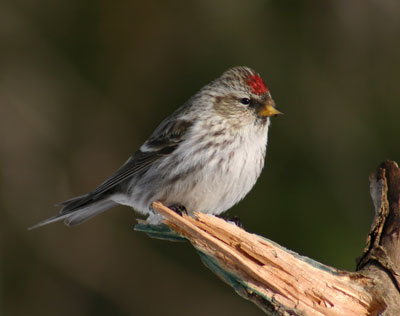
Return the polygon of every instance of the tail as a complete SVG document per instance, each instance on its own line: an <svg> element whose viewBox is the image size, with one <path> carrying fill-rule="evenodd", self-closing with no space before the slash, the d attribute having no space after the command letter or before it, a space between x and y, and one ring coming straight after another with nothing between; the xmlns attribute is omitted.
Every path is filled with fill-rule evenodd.
<svg viewBox="0 0 400 316"><path fill-rule="evenodd" d="M117 203L111 200L107 197L103 197L93 198L91 193L76 197L60 203L58 205L63 207L59 213L55 216L47 219L27 229L31 230L55 222L62 220L64 220L64 223L68 226L72 226L77 225L117 205Z"/></svg>

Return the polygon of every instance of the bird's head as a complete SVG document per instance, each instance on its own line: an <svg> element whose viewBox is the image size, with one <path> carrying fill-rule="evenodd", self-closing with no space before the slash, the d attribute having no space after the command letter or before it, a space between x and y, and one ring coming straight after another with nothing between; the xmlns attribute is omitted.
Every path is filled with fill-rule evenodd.
<svg viewBox="0 0 400 316"><path fill-rule="evenodd" d="M247 67L234 67L225 72L217 79L210 84L206 89L214 99L213 106L217 114L229 119L236 124L242 125L254 122L265 124L271 116L282 114L276 107L269 90L261 77L253 70Z"/></svg>

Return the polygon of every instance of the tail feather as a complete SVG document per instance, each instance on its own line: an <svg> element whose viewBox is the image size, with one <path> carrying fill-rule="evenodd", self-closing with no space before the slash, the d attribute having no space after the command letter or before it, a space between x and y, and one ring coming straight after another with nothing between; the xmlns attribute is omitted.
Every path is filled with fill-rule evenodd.
<svg viewBox="0 0 400 316"><path fill-rule="evenodd" d="M90 193L75 197L72 198L56 204L57 206L61 206L63 207L61 211L60 210L60 214L65 214L70 213L89 204L94 202L93 197L91 193Z"/></svg>
<svg viewBox="0 0 400 316"><path fill-rule="evenodd" d="M28 230L32 230L48 224L59 221L63 219L69 215L63 215L57 214L59 215L54 216L40 222L39 223L28 228Z"/></svg>
<svg viewBox="0 0 400 316"><path fill-rule="evenodd" d="M85 221L117 205L118 204L111 200L106 199L108 200L102 200L88 206L84 208L78 210L71 213L65 217L64 223L68 226L72 226L80 224Z"/></svg>
<svg viewBox="0 0 400 316"><path fill-rule="evenodd" d="M63 220L66 225L69 226L77 225L114 206L118 204L108 198L93 200L89 193L85 195L79 196L63 202L62 202L57 205L63 206L59 214L40 222L34 226L27 228L30 230L55 222Z"/></svg>

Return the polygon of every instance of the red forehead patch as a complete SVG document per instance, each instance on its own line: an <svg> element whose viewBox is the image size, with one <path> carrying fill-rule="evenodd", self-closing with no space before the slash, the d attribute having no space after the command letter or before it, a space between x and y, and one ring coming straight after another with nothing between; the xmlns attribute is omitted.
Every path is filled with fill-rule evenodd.
<svg viewBox="0 0 400 316"><path fill-rule="evenodd" d="M252 93L259 95L269 92L269 91L266 85L262 79L259 75L255 74L248 77L247 83L251 88Z"/></svg>

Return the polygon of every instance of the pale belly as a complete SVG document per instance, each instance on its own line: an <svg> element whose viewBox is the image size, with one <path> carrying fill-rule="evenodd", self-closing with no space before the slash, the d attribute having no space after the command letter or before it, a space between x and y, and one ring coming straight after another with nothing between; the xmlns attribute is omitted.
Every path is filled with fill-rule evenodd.
<svg viewBox="0 0 400 316"><path fill-rule="evenodd" d="M182 148L150 170L146 176L151 180L138 179L132 183L131 190L128 194L120 194L112 198L117 203L131 206L142 214L152 215L151 203L157 200L168 206L179 204L183 205L189 213L200 212L217 215L225 211L243 199L255 184L263 168L267 139L267 130L251 139L242 138L242 142L234 142L228 146L204 150L204 152L195 152L198 144L186 144L187 148Z"/></svg>
<svg viewBox="0 0 400 316"><path fill-rule="evenodd" d="M183 179L179 185L175 185L172 191L164 201L167 205L170 204L179 203L185 206L189 212L194 211L215 214L219 214L225 211L240 201L251 190L259 176L263 165L264 157L261 153L257 156L244 152L235 152L233 160L217 165L213 168L206 169L193 178Z"/></svg>

